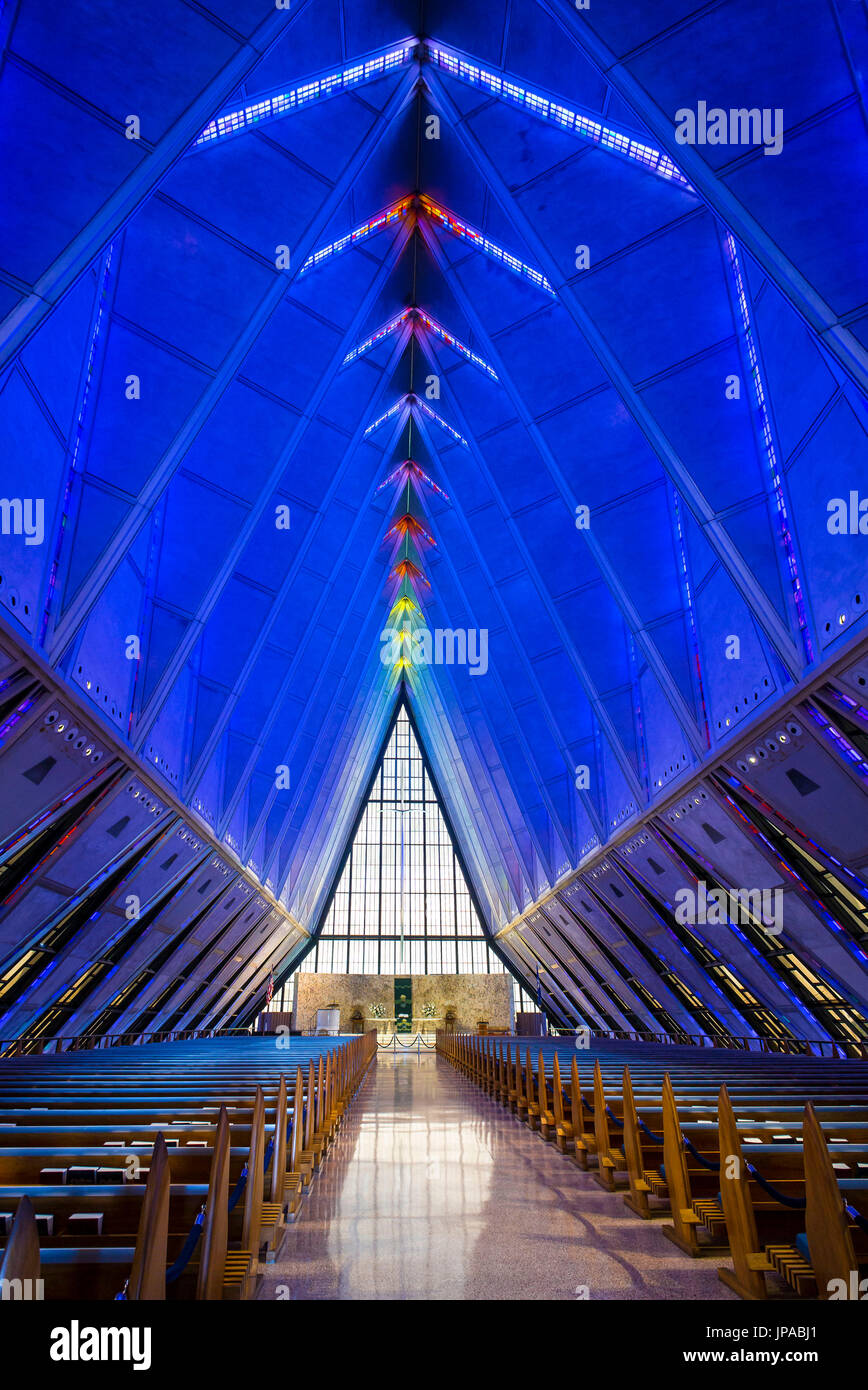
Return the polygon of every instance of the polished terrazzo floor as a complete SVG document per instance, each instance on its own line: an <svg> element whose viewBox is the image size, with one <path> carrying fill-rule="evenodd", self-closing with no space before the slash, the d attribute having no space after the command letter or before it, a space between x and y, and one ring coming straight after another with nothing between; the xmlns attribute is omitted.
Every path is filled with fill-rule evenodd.
<svg viewBox="0 0 868 1390"><path fill-rule="evenodd" d="M349 1113L323 1171L318 1175L287 1238L280 1261L267 1267L261 1299L421 1300L550 1299L735 1299L716 1277L716 1259L690 1260L664 1238L657 1223L642 1222L628 1213L618 1197L603 1192L594 1181L484 1095L443 1060L429 1054L379 1055Z"/></svg>

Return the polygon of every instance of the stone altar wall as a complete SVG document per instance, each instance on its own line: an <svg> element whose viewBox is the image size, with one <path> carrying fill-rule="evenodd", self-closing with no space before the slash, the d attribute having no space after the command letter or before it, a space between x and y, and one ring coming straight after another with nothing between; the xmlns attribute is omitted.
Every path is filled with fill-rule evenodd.
<svg viewBox="0 0 868 1390"><path fill-rule="evenodd" d="M508 975L433 975L412 976L414 1023L431 1031L442 1026L447 1008L455 1012L457 1028L475 1030L480 1020L485 1020L492 1029L513 1029L513 1000L512 977ZM384 1007L387 1020L394 1017L394 975L361 975L300 973L296 976L293 1012L294 1026L306 1031L315 1024L317 1010L331 1006L340 1008L340 1032L351 1032L350 1018L357 1007L362 1010L366 1030L374 1026L392 1028L393 1024L378 1023L371 1015L371 1006L377 1002ZM434 1003L437 1017L432 1020L422 1020L423 1004Z"/></svg>

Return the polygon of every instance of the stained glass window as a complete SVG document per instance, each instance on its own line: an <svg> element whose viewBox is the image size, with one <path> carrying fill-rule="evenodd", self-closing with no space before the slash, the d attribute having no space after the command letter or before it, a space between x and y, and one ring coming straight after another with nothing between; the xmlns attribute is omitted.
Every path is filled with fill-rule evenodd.
<svg viewBox="0 0 868 1390"><path fill-rule="evenodd" d="M489 947L432 780L406 709L400 708L316 945L301 964L302 972L386 974L466 974L505 973L506 967ZM535 1011L535 1001L514 981L515 1010ZM291 1000L291 980L287 980L274 999Z"/></svg>

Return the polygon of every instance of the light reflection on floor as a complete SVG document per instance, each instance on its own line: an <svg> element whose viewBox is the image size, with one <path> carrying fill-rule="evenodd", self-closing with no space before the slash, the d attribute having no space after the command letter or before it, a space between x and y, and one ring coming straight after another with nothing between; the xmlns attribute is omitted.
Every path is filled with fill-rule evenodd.
<svg viewBox="0 0 868 1390"><path fill-rule="evenodd" d="M339 1139L288 1236L281 1261L268 1267L262 1299L577 1299L576 1289L587 1285L589 1298L734 1298L717 1280L713 1265L683 1258L655 1227L629 1215L616 1195L607 1194L441 1060L431 1056L381 1054L345 1120Z"/></svg>

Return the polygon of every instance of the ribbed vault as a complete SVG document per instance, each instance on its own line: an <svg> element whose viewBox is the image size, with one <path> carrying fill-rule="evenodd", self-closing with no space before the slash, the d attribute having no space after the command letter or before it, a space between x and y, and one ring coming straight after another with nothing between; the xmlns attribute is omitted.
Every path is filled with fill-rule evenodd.
<svg viewBox="0 0 868 1390"><path fill-rule="evenodd" d="M310 0L284 13L261 1L191 6L167 0L140 16L71 4L50 16L26 8L1 20L0 141L12 199L0 237L0 455L15 462L0 541L5 827L0 934L0 1029L187 1025L249 1015L272 972L288 972L320 924L397 700L408 700L489 933L558 1019L610 1026L865 1036L865 754L865 544L858 495L865 476L865 108L858 39L838 4L752 5L623 4L580 12L564 1L374 6ZM699 881L782 889L789 904L780 941L750 922L678 926L676 895ZM701 102L784 111L782 150L677 143L674 112ZM62 721L104 762L50 765ZM130 893L145 912L136 932L121 926ZM26 527L32 500L44 499L41 536ZM186 849L163 871L167 838ZM133 818L116 815L119 797L137 802ZM836 497L847 523L829 524Z"/></svg>

